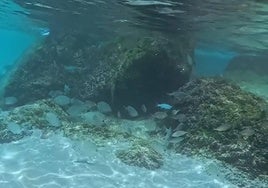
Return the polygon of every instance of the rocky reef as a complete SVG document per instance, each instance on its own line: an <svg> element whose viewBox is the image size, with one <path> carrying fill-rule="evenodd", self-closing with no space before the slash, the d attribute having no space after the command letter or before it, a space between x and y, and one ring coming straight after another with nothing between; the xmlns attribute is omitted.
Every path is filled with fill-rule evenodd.
<svg viewBox="0 0 268 188"><path fill-rule="evenodd" d="M231 165L255 177L268 175L268 147L268 128L267 103L261 98L240 89L239 87L220 78L218 79L200 79L194 80L188 83L175 92L169 94L173 99L173 107L170 111L169 116L161 122L172 131L170 135L181 137L180 143L172 144L176 151L182 153L190 155L201 155L207 157L212 157ZM182 132L183 130L184 134L176 134Z"/></svg>
<svg viewBox="0 0 268 188"><path fill-rule="evenodd" d="M23 104L48 97L48 93L53 90L63 90L63 88L69 88L70 96L82 99L100 99L108 101L114 104L121 103L125 103L131 101L140 105L145 102L152 103L167 92L175 89L187 82L190 76L193 62L193 43L187 38L176 38L168 39L160 35L126 37L119 37L112 40L98 44L92 43L85 34L80 34L75 33L67 33L55 36L51 35L31 54L21 63L10 77L4 91L4 96L15 96L18 100L18 104Z"/></svg>
<svg viewBox="0 0 268 188"><path fill-rule="evenodd" d="M97 116L102 113L95 107L80 110L79 108L74 111L70 110L73 106L77 107L77 101L73 99L76 103L65 106L61 106L53 99L37 101L34 103L15 108L9 111L2 111L0 115L0 122L3 125L0 132L0 139L1 143L11 142L32 134L32 130L37 129L42 131L41 139L46 139L51 134L61 134L73 140L78 140L89 141L95 144L97 148L102 147L111 147L115 146L114 154L121 162L133 166L142 167L151 170L159 169L164 163L164 158L166 149L188 155L195 155L218 160L224 163L237 168L248 174L252 177L267 177L267 158L268 154L267 145L268 128L267 109L267 103L261 98L242 90L237 86L230 83L222 79L198 79L191 81L172 93L168 93L172 107L170 110L165 110L154 114L145 119L135 120L118 119L110 114L104 114ZM80 105L87 106L91 103L80 101ZM162 113L166 114L162 117Z"/></svg>
<svg viewBox="0 0 268 188"><path fill-rule="evenodd" d="M124 150L120 150L116 152L116 156L123 162L129 165L135 166L142 167L146 168L150 170L154 170L160 168L163 164L163 156L148 144L149 143L143 142L145 143L135 143L129 148Z"/></svg>
<svg viewBox="0 0 268 188"><path fill-rule="evenodd" d="M9 111L2 111L0 114L0 121L1 125L0 134L0 143L7 143L19 140L27 136L31 136L34 131L38 130L41 132L40 139L46 139L54 134L60 134L73 140L85 141L89 141L96 146L97 149L101 147L107 147L108 144L118 145L114 153L117 158L128 165L142 167L152 170L159 168L163 165L163 155L151 145L152 139L149 139L149 133L156 128L156 124L151 120L146 120L134 121L119 119L102 114L104 123L100 125L95 123L96 119L86 119L82 118L90 113L95 114L101 113L93 109L83 112L79 115L79 121L75 120L68 114L68 110L55 103L53 99L36 101L35 103L21 106Z"/></svg>
<svg viewBox="0 0 268 188"><path fill-rule="evenodd" d="M32 134L32 129L37 128L43 131L44 135L51 131L55 131L63 127L67 126L71 126L72 123L68 120L68 114L62 110L62 108L54 103L50 100L40 100L42 101L37 101L33 104L31 104L15 108L11 111L2 111L0 114L0 124L2 125L0 131L0 143L6 143L14 141L23 138L24 136L28 136Z"/></svg>
<svg viewBox="0 0 268 188"><path fill-rule="evenodd" d="M44 138L50 132L55 132L59 131L69 138L74 139L90 139L100 145L108 143L127 142L129 145L114 153L123 163L149 169L157 169L163 165L163 154L154 149L150 143L155 138L161 145L162 149L167 145L181 153L191 155L200 155L210 158L215 158L233 166L249 174L253 177L268 176L268 151L267 147L268 125L268 110L267 103L261 98L242 90L237 86L222 79L198 79L188 82L193 64L193 45L188 38L177 38L171 39L158 35L128 38L122 37L96 45L86 40L86 36L77 33L65 34L55 36L50 36L31 54L21 63L13 73L5 86L4 97L13 97L18 105L33 102L32 104L15 108L10 111L5 111L0 114L0 120L3 126L0 131L1 143L10 142L31 134L33 128L42 129ZM158 126L150 123L151 127L144 123L140 128L113 116L120 107L127 105L140 106L145 103L147 108L142 113L151 121L158 121ZM113 110L106 114L91 108L89 100L100 101L104 100L111 104ZM162 109L150 117L150 113L156 111L156 102L164 98L170 105L171 109ZM74 118L72 112L80 111ZM74 98L77 104L71 104ZM132 119L139 117L133 114ZM51 97L52 99L38 101ZM99 107L93 102L95 107ZM119 118L123 116L117 114Z"/></svg>

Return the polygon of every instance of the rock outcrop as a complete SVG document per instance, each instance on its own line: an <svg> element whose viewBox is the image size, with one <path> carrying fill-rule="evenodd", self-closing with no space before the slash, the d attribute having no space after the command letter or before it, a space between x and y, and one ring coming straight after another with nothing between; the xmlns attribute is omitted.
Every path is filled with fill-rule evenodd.
<svg viewBox="0 0 268 188"><path fill-rule="evenodd" d="M174 104L169 116L163 120L164 124L173 132L180 131L184 131L188 133L183 135L179 144L173 144L176 151L191 155L196 154L214 158L234 166L255 177L268 175L268 139L267 141L268 133L267 104L263 99L242 90L238 86L231 84L224 80L220 79L199 79L190 82L176 91L172 93Z"/></svg>
<svg viewBox="0 0 268 188"><path fill-rule="evenodd" d="M53 90L62 90L67 87L70 92L70 96L82 99L102 99L107 101L111 101L115 104L120 103L129 104L129 100L133 104L154 103L156 99L162 96L166 93L179 87L187 82L190 76L193 62L193 45L188 38L168 39L160 36L124 38L117 38L112 41L97 45L93 45L88 41L86 36L81 36L76 33L57 36L57 37L50 36L21 64L10 78L5 88L4 96L14 96L18 99L18 103L22 104L39 99L47 98L49 92Z"/></svg>

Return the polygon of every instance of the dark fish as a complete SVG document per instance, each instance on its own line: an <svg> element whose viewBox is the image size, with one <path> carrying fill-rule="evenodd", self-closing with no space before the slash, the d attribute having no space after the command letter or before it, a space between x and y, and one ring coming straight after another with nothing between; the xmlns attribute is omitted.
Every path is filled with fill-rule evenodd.
<svg viewBox="0 0 268 188"><path fill-rule="evenodd" d="M78 163L90 165L93 165L94 163L89 161L88 159L81 159L73 161L74 163Z"/></svg>

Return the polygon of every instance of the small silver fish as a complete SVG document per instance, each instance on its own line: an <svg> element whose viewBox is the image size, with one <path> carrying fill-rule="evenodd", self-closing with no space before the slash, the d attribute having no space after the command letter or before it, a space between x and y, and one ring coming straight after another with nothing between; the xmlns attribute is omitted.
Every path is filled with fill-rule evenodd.
<svg viewBox="0 0 268 188"><path fill-rule="evenodd" d="M129 105L130 106L124 107L127 112L129 116L133 118L138 116L139 115L136 109L133 107Z"/></svg>
<svg viewBox="0 0 268 188"><path fill-rule="evenodd" d="M249 128L245 128L245 129L241 131L241 135L245 137L249 137L255 134L255 131L253 129Z"/></svg>
<svg viewBox="0 0 268 188"><path fill-rule="evenodd" d="M183 131L179 131L181 130L175 132L170 136L175 137L181 137L188 133L189 132Z"/></svg>
<svg viewBox="0 0 268 188"><path fill-rule="evenodd" d="M179 111L180 113L180 110L179 110L172 110L172 115L177 115Z"/></svg>
<svg viewBox="0 0 268 188"><path fill-rule="evenodd" d="M50 35L50 30L47 28L42 28L44 29L40 29L40 33L42 36L46 36Z"/></svg>
<svg viewBox="0 0 268 188"><path fill-rule="evenodd" d="M167 95L168 95L178 99L182 99L186 97L188 95L184 92L180 91L173 91L175 92L167 93Z"/></svg>
<svg viewBox="0 0 268 188"><path fill-rule="evenodd" d="M141 109L143 113L147 113L147 107L143 104L142 103Z"/></svg>
<svg viewBox="0 0 268 188"><path fill-rule="evenodd" d="M93 165L94 163L89 161L88 159L79 159L72 162L77 163L78 163L90 165Z"/></svg>
<svg viewBox="0 0 268 188"><path fill-rule="evenodd" d="M117 117L120 118L121 118L121 112L119 110L117 113Z"/></svg>
<svg viewBox="0 0 268 188"><path fill-rule="evenodd" d="M17 98L12 96L13 97L6 97L4 100L5 105L13 105L17 103L18 101L18 99Z"/></svg>
<svg viewBox="0 0 268 188"><path fill-rule="evenodd" d="M42 131L42 133L40 137L42 139L48 139L52 134L53 133L47 130L43 130L45 131Z"/></svg>
<svg viewBox="0 0 268 188"><path fill-rule="evenodd" d="M174 137L170 139L169 142L169 143L174 144L178 144L185 139L182 137Z"/></svg>
<svg viewBox="0 0 268 188"><path fill-rule="evenodd" d="M187 116L184 114L177 114L177 115L170 117L173 119L177 120L182 123L187 121Z"/></svg>
<svg viewBox="0 0 268 188"><path fill-rule="evenodd" d="M156 112L151 116L154 118L159 120L163 120L164 119L168 116L166 112Z"/></svg>
<svg viewBox="0 0 268 188"><path fill-rule="evenodd" d="M231 125L229 124L224 124L214 129L215 130L221 132L227 131L227 130L231 129Z"/></svg>
<svg viewBox="0 0 268 188"><path fill-rule="evenodd" d="M187 63L192 66L194 65L194 62L192 58L188 53L187 56Z"/></svg>
<svg viewBox="0 0 268 188"><path fill-rule="evenodd" d="M98 111L104 114L110 114L112 112L112 108L111 107L107 102L101 101L97 103L97 107Z"/></svg>

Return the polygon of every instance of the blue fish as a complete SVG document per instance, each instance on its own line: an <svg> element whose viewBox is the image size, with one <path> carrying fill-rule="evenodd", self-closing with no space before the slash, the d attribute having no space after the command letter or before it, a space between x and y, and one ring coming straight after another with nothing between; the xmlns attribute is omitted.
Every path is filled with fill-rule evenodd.
<svg viewBox="0 0 268 188"><path fill-rule="evenodd" d="M45 28L44 29L40 29L40 33L42 36L46 36L50 35L50 30Z"/></svg>
<svg viewBox="0 0 268 188"><path fill-rule="evenodd" d="M165 110L169 110L173 107L171 105L164 103L160 103L162 104L157 104L157 108L158 107Z"/></svg>

